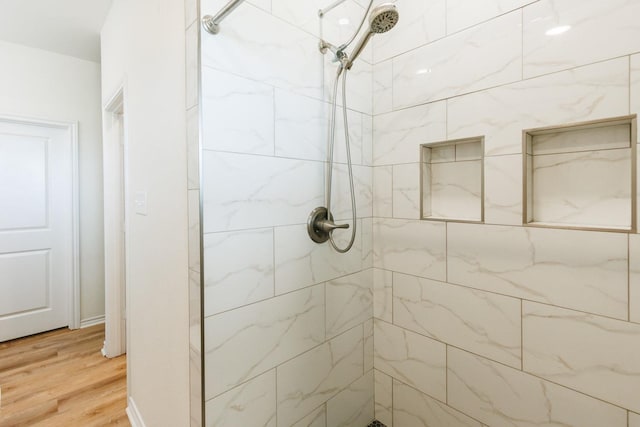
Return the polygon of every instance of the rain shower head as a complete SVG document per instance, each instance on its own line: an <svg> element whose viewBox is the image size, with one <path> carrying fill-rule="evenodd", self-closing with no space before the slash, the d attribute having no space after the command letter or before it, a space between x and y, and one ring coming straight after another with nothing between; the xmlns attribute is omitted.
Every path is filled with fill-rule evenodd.
<svg viewBox="0 0 640 427"><path fill-rule="evenodd" d="M375 34L380 34L390 31L397 23L399 19L399 13L394 3L384 3L372 10L369 19L369 29L361 38L352 52L345 68L350 69L355 59L359 56L371 37Z"/></svg>

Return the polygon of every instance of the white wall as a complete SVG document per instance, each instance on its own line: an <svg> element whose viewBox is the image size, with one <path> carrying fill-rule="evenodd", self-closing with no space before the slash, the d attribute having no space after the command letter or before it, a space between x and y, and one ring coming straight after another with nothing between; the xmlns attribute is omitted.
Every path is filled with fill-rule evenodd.
<svg viewBox="0 0 640 427"><path fill-rule="evenodd" d="M72 57L0 41L0 114L64 121L77 121L79 125L79 181L80 203L80 262L81 320L104 315L104 286L102 192L102 143L100 100L100 64Z"/></svg>
<svg viewBox="0 0 640 427"><path fill-rule="evenodd" d="M181 0L143 0L139 1L115 0L102 31L102 48L103 104L125 83L124 106L128 162L127 169L131 198L135 191L147 191L148 213L146 217L129 212L129 242L128 359L129 396L135 404L146 426L183 426L189 424L189 372L187 224L187 183L185 125L185 85L184 8Z"/></svg>

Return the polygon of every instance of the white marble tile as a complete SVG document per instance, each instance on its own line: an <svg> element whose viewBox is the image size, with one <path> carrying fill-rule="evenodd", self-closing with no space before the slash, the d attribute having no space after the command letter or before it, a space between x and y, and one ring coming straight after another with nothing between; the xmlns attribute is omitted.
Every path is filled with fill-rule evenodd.
<svg viewBox="0 0 640 427"><path fill-rule="evenodd" d="M393 181L393 166L379 166L372 168L373 174L373 216L378 217L393 217L393 189L392 185Z"/></svg>
<svg viewBox="0 0 640 427"><path fill-rule="evenodd" d="M479 422L448 406L398 381L393 381L393 417L396 427L430 426L445 427L481 427Z"/></svg>
<svg viewBox="0 0 640 427"><path fill-rule="evenodd" d="M626 427L626 412L622 409L519 371L474 355L452 347L448 347L448 404L470 416L490 426L507 426L526 427L542 425L552 427L576 426L585 427Z"/></svg>
<svg viewBox="0 0 640 427"><path fill-rule="evenodd" d="M373 317L392 323L393 318L392 314L393 302L393 272L376 268L373 271L373 294L374 298L373 309Z"/></svg>
<svg viewBox="0 0 640 427"><path fill-rule="evenodd" d="M514 154L522 153L522 130L619 116L628 114L629 96L629 65L626 57L613 60L559 73L528 80L459 97L448 100L448 138L461 138L485 135L485 155Z"/></svg>
<svg viewBox="0 0 640 427"><path fill-rule="evenodd" d="M482 160L483 154L482 145L480 141L475 141L471 142L467 142L459 143L455 145L455 161L463 161Z"/></svg>
<svg viewBox="0 0 640 427"><path fill-rule="evenodd" d="M363 351L362 328L357 327L323 344L304 354L285 363L278 368L277 380L278 400L278 426L285 426L290 425L337 394L363 375Z"/></svg>
<svg viewBox="0 0 640 427"><path fill-rule="evenodd" d="M393 165L393 218L420 219L420 206L421 202L420 191L420 163Z"/></svg>
<svg viewBox="0 0 640 427"><path fill-rule="evenodd" d="M368 320L363 323L364 349L364 373L374 370L374 339L373 318L369 318Z"/></svg>
<svg viewBox="0 0 640 427"><path fill-rule="evenodd" d="M203 212L204 232L225 231L300 223L304 223L310 213L314 208L323 204L324 184L323 164L319 162L260 156L204 151L203 156L203 197L204 201Z"/></svg>
<svg viewBox="0 0 640 427"><path fill-rule="evenodd" d="M421 278L394 273L393 281L394 291L393 300L394 324L421 334L517 368L521 368L521 300Z"/></svg>
<svg viewBox="0 0 640 427"><path fill-rule="evenodd" d="M216 315L205 319L205 367L206 383L205 390L207 399L214 397L322 343L325 337L324 322L324 286L320 285Z"/></svg>
<svg viewBox="0 0 640 427"><path fill-rule="evenodd" d="M308 235L306 225L295 225L275 228L275 269L276 295L311 285L321 283L362 270L361 243L357 237L353 247L347 254L340 254L331 248L329 243L318 244L312 241Z"/></svg>
<svg viewBox="0 0 640 427"><path fill-rule="evenodd" d="M373 111L373 67L368 63L362 60L358 59L347 73L347 105L350 110L366 114L371 115ZM333 101L333 93L337 69L337 65L326 58L324 76L325 84L325 99L328 103ZM342 93L342 76L338 85L337 100L337 104L340 108L337 115L342 115L343 96Z"/></svg>
<svg viewBox="0 0 640 427"><path fill-rule="evenodd" d="M445 223L439 222L434 222L387 219L374 219L374 267L406 273L438 280L445 280L446 274L446 235Z"/></svg>
<svg viewBox="0 0 640 427"><path fill-rule="evenodd" d="M199 133L199 109L197 106L187 110L187 152L188 162L187 167L188 179L187 184L189 189L199 189L200 185L200 177L199 164L200 160Z"/></svg>
<svg viewBox="0 0 640 427"><path fill-rule="evenodd" d="M188 242L189 247L188 256L189 269L200 273L200 231L201 227L200 220L200 190L188 190L188 231L189 235Z"/></svg>
<svg viewBox="0 0 640 427"><path fill-rule="evenodd" d="M274 295L274 245L273 228L220 233L205 234L204 238L205 288L205 317L224 311L269 298Z"/></svg>
<svg viewBox="0 0 640 427"><path fill-rule="evenodd" d="M482 22L499 16L538 0L447 0L447 33L450 34L457 32L465 28L478 24Z"/></svg>
<svg viewBox="0 0 640 427"><path fill-rule="evenodd" d="M630 323L530 302L525 302L523 306L523 369L554 382L634 411L640 412L640 330L640 325Z"/></svg>
<svg viewBox="0 0 640 427"><path fill-rule="evenodd" d="M204 15L208 14L213 15L229 2L226 0L200 0L201 8L201 14ZM272 11L271 10L271 0L248 0L247 3L251 4L268 12Z"/></svg>
<svg viewBox="0 0 640 427"><path fill-rule="evenodd" d="M364 218L360 220L359 230L360 228L362 243L362 269L368 269L373 267L373 218Z"/></svg>
<svg viewBox="0 0 640 427"><path fill-rule="evenodd" d="M225 427L235 427L243 425L247 426L251 425L255 426L276 427L276 370L271 370L266 373L206 402L206 426Z"/></svg>
<svg viewBox="0 0 640 427"><path fill-rule="evenodd" d="M326 407L324 404L312 412L301 420L295 423L292 427L326 427Z"/></svg>
<svg viewBox="0 0 640 427"><path fill-rule="evenodd" d="M430 211L428 216L438 218L478 221L482 220L482 162L479 160L459 162L435 163L427 166L430 177Z"/></svg>
<svg viewBox="0 0 640 427"><path fill-rule="evenodd" d="M323 57L318 52L316 37L272 15L266 11L247 3L242 5L226 18L218 35L202 37L202 64L219 70L237 73L243 77L322 100L322 69ZM206 10L217 10L212 7Z"/></svg>
<svg viewBox="0 0 640 427"><path fill-rule="evenodd" d="M445 36L446 14L446 0L425 1L405 0L396 0L395 3L400 14L400 18L397 24L389 34L381 34L373 39L373 61L377 63L424 45Z"/></svg>
<svg viewBox="0 0 640 427"><path fill-rule="evenodd" d="M272 6L272 14L312 34L317 37L320 36L320 27L324 20L321 21L318 15L318 10L324 7L324 0L318 0L293 1L287 0L271 0Z"/></svg>
<svg viewBox="0 0 640 427"><path fill-rule="evenodd" d="M198 73L199 75L198 64L199 53L198 46L198 23L196 21L187 28L185 35L185 98L186 108L189 109L198 104L199 86Z"/></svg>
<svg viewBox="0 0 640 427"><path fill-rule="evenodd" d="M640 323L640 235L630 234L629 237L629 286L630 284L629 297L630 321ZM375 300L375 281L374 283L374 302Z"/></svg>
<svg viewBox="0 0 640 427"><path fill-rule="evenodd" d="M522 155L508 155L504 156L484 157L484 222L490 224L519 225L523 223L522 202Z"/></svg>
<svg viewBox="0 0 640 427"><path fill-rule="evenodd" d="M201 382L202 370L200 353L190 348L189 355L189 362L190 376L189 380L190 426L199 427L203 425L202 402L202 391Z"/></svg>
<svg viewBox="0 0 640 427"><path fill-rule="evenodd" d="M344 222L352 220L352 205L350 189L350 180L348 170L348 166L343 164L334 164L332 192L332 200L331 211L336 221ZM364 166L352 165L356 206L356 212L358 217L371 217L373 204L372 175L371 167Z"/></svg>
<svg viewBox="0 0 640 427"><path fill-rule="evenodd" d="M275 155L285 157L323 161L327 160L327 135L329 123L328 109L326 103L315 99L291 93L277 88L275 94ZM246 118L242 117L245 124Z"/></svg>
<svg viewBox="0 0 640 427"><path fill-rule="evenodd" d="M521 11L515 11L446 38L439 40L393 59L393 105L395 109L447 98L513 82L521 79L521 37Z"/></svg>
<svg viewBox="0 0 640 427"><path fill-rule="evenodd" d="M344 2L325 14L321 21L323 38L327 41L337 46L345 43L352 37L365 16L366 8L369 4L368 0L364 3L360 4L357 0L349 0ZM370 48L371 42L368 47L362 53L360 58L372 64L372 53ZM321 4L319 8L325 8L334 2L319 0ZM355 40L359 40L367 28L362 28ZM326 61L330 61L334 58L328 53L326 57ZM350 48L346 50L349 55L353 46L353 44ZM362 27L367 27L366 22Z"/></svg>
<svg viewBox="0 0 640 427"><path fill-rule="evenodd" d="M368 371L365 375L355 381L342 391L327 402L327 426L338 427L367 426L374 418L374 380L373 371Z"/></svg>
<svg viewBox="0 0 640 427"><path fill-rule="evenodd" d="M527 154L541 155L565 153L587 152L597 150L628 148L630 145L630 124L621 124L615 125L604 123L598 127L580 128L576 130L568 128L560 129L556 132L545 134L534 135L529 149Z"/></svg>
<svg viewBox="0 0 640 427"><path fill-rule="evenodd" d="M376 115L393 111L393 93L392 89L393 81L393 74L392 59L375 64L373 67L373 114Z"/></svg>
<svg viewBox="0 0 640 427"><path fill-rule="evenodd" d="M273 87L230 74L203 67L202 73L203 99L202 103L203 125L202 141L204 150L216 150L243 153L272 155L274 151L274 91Z"/></svg>
<svg viewBox="0 0 640 427"><path fill-rule="evenodd" d="M454 162L456 159L456 145L445 145L443 146L436 146L428 148L429 163L443 163Z"/></svg>
<svg viewBox="0 0 640 427"><path fill-rule="evenodd" d="M533 222L597 227L631 229L631 195L632 191L631 172L631 148L623 149L604 150L533 156L532 210Z"/></svg>
<svg viewBox="0 0 640 427"><path fill-rule="evenodd" d="M200 365L201 343L201 326L202 322L201 301L201 292L200 273L189 269L189 338L190 348L197 356L197 364Z"/></svg>
<svg viewBox="0 0 640 427"><path fill-rule="evenodd" d="M350 151L352 163L358 165L362 164L362 144L363 140L362 133L362 114L348 109L347 117L349 129L349 139ZM342 107L338 106L336 113L336 120L334 154L334 161L340 163L347 164L347 154L344 129L344 124ZM331 106L327 105L327 117L329 117ZM329 144L327 141L327 148Z"/></svg>
<svg viewBox="0 0 640 427"><path fill-rule="evenodd" d="M640 115L640 54L636 54L631 56L630 61L630 90L631 94L630 103L630 114L636 114ZM638 141L640 143L640 135Z"/></svg>
<svg viewBox="0 0 640 427"><path fill-rule="evenodd" d="M572 68L578 66L634 53L640 51L640 30L635 19L640 13L640 4L632 0L611 0L605 3L595 0L543 0L524 7L523 24L524 74L525 78ZM548 32L566 26L570 27L566 32L549 36Z"/></svg>
<svg viewBox="0 0 640 427"><path fill-rule="evenodd" d="M640 427L640 414L631 413L630 411L629 416L629 427Z"/></svg>
<svg viewBox="0 0 640 427"><path fill-rule="evenodd" d="M373 166L373 117L364 113L362 116L362 164L368 166Z"/></svg>
<svg viewBox="0 0 640 427"><path fill-rule="evenodd" d="M377 370L374 371L375 419L376 419L388 427L393 427L393 417L392 413L393 409L393 378Z"/></svg>
<svg viewBox="0 0 640 427"><path fill-rule="evenodd" d="M364 270L354 274L326 282L326 333L329 339L360 324L371 318L373 309L372 286L372 270Z"/></svg>
<svg viewBox="0 0 640 427"><path fill-rule="evenodd" d="M414 163L420 159L420 144L439 141L447 139L446 132L447 115L445 102L439 102L431 104L424 105L385 114L374 116L374 165L378 166L405 163Z"/></svg>
<svg viewBox="0 0 640 427"><path fill-rule="evenodd" d="M379 320L374 320L375 345L375 357L374 361L375 369L393 377L441 401L446 401L446 345L436 341Z"/></svg>
<svg viewBox="0 0 640 427"><path fill-rule="evenodd" d="M448 266L448 282L540 302L552 304L626 320L628 315L627 276L627 238L624 234L523 227L509 227L450 223L447 230Z"/></svg>

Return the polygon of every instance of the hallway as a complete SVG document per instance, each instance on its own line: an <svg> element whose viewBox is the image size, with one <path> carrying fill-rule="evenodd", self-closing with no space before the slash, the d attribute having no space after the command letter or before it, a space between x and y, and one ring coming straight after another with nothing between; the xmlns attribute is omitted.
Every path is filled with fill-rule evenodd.
<svg viewBox="0 0 640 427"><path fill-rule="evenodd" d="M110 359L104 358L100 352L104 339L104 324L77 330L61 329L0 344L0 427L19 426L102 426L107 425L130 426L126 414L126 356Z"/></svg>

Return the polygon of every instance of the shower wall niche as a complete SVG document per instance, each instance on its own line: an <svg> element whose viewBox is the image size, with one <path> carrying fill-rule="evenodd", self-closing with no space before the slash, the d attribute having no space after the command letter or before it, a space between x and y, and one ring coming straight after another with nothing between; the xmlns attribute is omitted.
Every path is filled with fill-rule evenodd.
<svg viewBox="0 0 640 427"><path fill-rule="evenodd" d="M482 137L464 139L421 145L421 175L422 195L421 218L433 220L446 220L472 222L483 222L483 161L484 143Z"/></svg>
<svg viewBox="0 0 640 427"><path fill-rule="evenodd" d="M636 122L635 115L592 122L524 131L523 139L524 165L524 224L566 228L582 228L618 231L634 231L636 227L635 203L636 149Z"/></svg>

